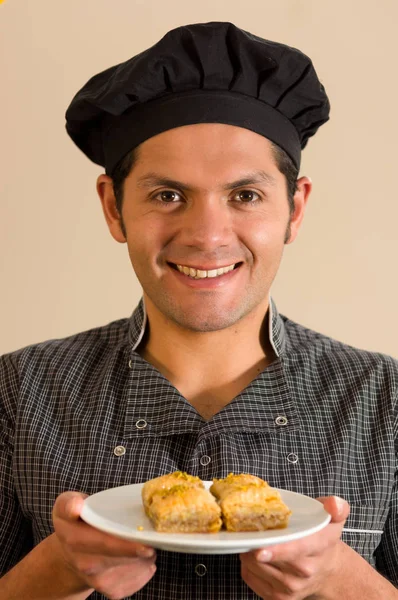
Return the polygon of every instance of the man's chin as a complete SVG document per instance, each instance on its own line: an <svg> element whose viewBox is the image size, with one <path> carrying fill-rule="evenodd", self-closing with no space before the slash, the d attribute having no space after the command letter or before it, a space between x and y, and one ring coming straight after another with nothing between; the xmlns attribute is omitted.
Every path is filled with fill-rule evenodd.
<svg viewBox="0 0 398 600"><path fill-rule="evenodd" d="M223 310L213 311L199 311L191 313L184 313L181 311L172 312L169 317L175 324L184 329L193 332L202 333L220 331L228 328L232 326L242 319L245 315L240 311Z"/></svg>
<svg viewBox="0 0 398 600"><path fill-rule="evenodd" d="M177 321L176 319L175 323L181 328L187 331L199 333L205 333L214 332L226 329L234 324L230 322L209 320L200 322L196 320L195 322L187 321L181 322L181 320Z"/></svg>
<svg viewBox="0 0 398 600"><path fill-rule="evenodd" d="M236 297L231 301L217 303L217 297L209 298L202 298L202 301L189 302L187 298L182 298L180 302L176 302L175 298L164 295L162 297L147 294L147 298L154 309L170 322L182 329L192 332L203 333L214 332L224 330L235 325L254 311L259 308L260 302L255 302L253 298L247 298L239 302Z"/></svg>

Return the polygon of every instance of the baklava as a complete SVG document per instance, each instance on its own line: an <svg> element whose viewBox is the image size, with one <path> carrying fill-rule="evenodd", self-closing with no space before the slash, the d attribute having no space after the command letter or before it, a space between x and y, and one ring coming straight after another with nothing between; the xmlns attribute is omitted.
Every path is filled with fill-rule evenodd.
<svg viewBox="0 0 398 600"><path fill-rule="evenodd" d="M214 497L204 487L203 483L199 478L179 471L150 480L144 484L142 490L142 498L145 511L156 531L172 533L211 533L218 532L222 525L221 510Z"/></svg>
<svg viewBox="0 0 398 600"><path fill-rule="evenodd" d="M283 528L287 526L291 512L282 500L278 491L274 489L265 481L255 476L247 474L235 475L231 473L225 479L214 479L210 491L217 499L221 509L223 522L225 529L232 532L249 531L258 531L270 529Z"/></svg>

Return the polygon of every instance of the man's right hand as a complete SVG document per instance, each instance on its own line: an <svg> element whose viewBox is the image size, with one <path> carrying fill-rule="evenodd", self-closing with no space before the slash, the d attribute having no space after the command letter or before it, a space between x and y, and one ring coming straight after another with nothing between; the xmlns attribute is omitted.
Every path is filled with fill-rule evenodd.
<svg viewBox="0 0 398 600"><path fill-rule="evenodd" d="M66 565L74 574L77 579L81 581L83 591L85 587L88 592L94 589L110 599L118 599L132 595L144 586L152 577L156 570L155 562L156 556L155 552L152 548L133 542L121 539L100 531L83 522L80 517L85 495L75 492L65 492L58 497L53 507L53 521L55 530L54 539L54 544L58 546Z"/></svg>

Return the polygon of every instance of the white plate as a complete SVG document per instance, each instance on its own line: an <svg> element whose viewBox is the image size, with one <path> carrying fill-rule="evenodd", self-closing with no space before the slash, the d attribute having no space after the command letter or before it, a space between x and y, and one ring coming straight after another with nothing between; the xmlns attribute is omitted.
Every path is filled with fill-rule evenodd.
<svg viewBox="0 0 398 600"><path fill-rule="evenodd" d="M137 541L158 549L184 553L205 554L234 554L273 544L277 544L294 540L310 535L324 528L330 522L330 516L324 509L321 503L309 497L291 491L279 490L282 498L292 512L288 527L284 529L253 532L241 532L237 533L223 531L211 534L192 534L162 533L156 532L145 514L141 499L141 491L143 484L135 484L110 489L94 494L85 500L81 516L84 521L98 529L122 538ZM207 489L212 482L204 482ZM137 528L143 526L143 531Z"/></svg>

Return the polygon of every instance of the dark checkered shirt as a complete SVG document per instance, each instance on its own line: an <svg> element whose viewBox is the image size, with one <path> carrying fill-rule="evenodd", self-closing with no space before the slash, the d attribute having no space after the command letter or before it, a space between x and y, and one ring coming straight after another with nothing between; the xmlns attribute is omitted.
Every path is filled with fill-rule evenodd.
<svg viewBox="0 0 398 600"><path fill-rule="evenodd" d="M276 358L249 386L209 421L205 421L163 375L135 352L145 329L145 314L142 301L132 317L64 339L46 342L3 356L0 363L0 571L5 572L36 544L52 533L51 510L56 497L65 490L77 490L90 494L111 487L140 482L179 469L208 480L246 471L269 481L271 485L313 496L341 495L352 507L342 538L392 583L398 585L398 487L397 468L398 441L398 363L388 356L357 350L307 329L279 315L273 304L269 320L270 339ZM177 600L241 600L258 598L240 578L240 564L238 555L215 556L178 554L158 551L156 576L133 598ZM124 455L114 449L119 446L126 448ZM103 599L95 591L90 598Z"/></svg>

